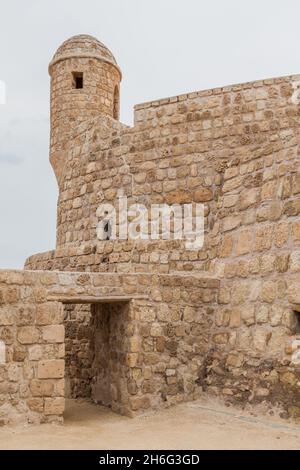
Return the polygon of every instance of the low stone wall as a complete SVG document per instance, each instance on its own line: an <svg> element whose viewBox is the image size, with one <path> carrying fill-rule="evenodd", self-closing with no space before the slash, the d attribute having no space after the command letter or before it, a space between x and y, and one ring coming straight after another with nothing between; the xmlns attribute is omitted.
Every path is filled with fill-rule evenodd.
<svg viewBox="0 0 300 470"><path fill-rule="evenodd" d="M210 248L208 244L208 239L206 236L205 241L205 246L198 252L186 250L185 244L177 240L161 240L148 242L144 240L126 241L119 240L109 241L99 241L83 243L81 247L69 245L56 250L34 255L27 259L25 265L25 269L34 270L42 270L102 272L119 273L151 273L166 274L174 272L201 272L206 271L209 266L208 261L208 256Z"/></svg>
<svg viewBox="0 0 300 470"><path fill-rule="evenodd" d="M243 282L231 292L240 300L234 309L230 304L225 310L228 289L221 286L219 280L203 274L124 274L29 271L0 271L0 340L5 347L5 355L0 351L0 416L2 424L17 422L62 422L66 392L63 379L68 377L72 396L88 396L96 402L110 406L116 412L130 416L148 409L157 409L197 398L205 391L224 397L226 401L242 404L264 402L281 407L284 416L299 417L300 351L300 337L295 329L266 323L252 324L252 301L247 302L241 312L240 299L245 293ZM286 298L286 314L296 320L300 303L298 277L290 277ZM65 358L65 342L69 347Z"/></svg>
<svg viewBox="0 0 300 470"><path fill-rule="evenodd" d="M93 400L108 405L117 412L131 416L135 413L150 408L158 408L196 398L201 390L199 378L210 344L216 310L219 281L211 278L178 274L173 275L64 273L39 271L0 271L0 340L4 342L6 350L5 363L1 364L0 399L0 411L3 425L17 421L32 422L62 421L65 392L64 388L65 348L64 315L70 304L92 305L89 328L91 333L87 357L90 361L85 367L93 373L84 381L75 375L77 391L81 390L84 397L90 388ZM72 361L67 364L67 375L80 369L76 361L80 361L86 336L78 328L71 342ZM98 338L104 341L100 349Z"/></svg>
<svg viewBox="0 0 300 470"><path fill-rule="evenodd" d="M17 422L39 423L44 422L61 422L64 408L64 339L63 312L62 303L47 301L47 291L53 281L46 273L42 275L28 272L0 271L0 339L3 348L2 363L0 363L0 425Z"/></svg>

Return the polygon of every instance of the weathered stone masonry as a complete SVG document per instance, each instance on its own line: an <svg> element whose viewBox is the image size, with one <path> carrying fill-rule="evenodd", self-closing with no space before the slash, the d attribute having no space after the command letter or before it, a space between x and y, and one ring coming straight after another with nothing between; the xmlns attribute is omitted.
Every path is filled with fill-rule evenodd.
<svg viewBox="0 0 300 470"><path fill-rule="evenodd" d="M64 408L64 358L65 354L64 345L63 307L60 303L48 300L47 291L52 289L55 282L55 275L40 274L20 271L0 271L0 339L5 345L5 362L0 364L0 425L15 422L27 422L31 423L61 421Z"/></svg>
<svg viewBox="0 0 300 470"><path fill-rule="evenodd" d="M67 41L59 49L50 65L51 83L51 138L50 157L59 185L56 250L32 256L26 262L25 269L83 273L93 279L94 274L108 280L105 289L111 289L116 279L122 279L135 294L137 279L143 280L141 291L149 298L120 303L108 302L91 306L93 302L64 302L66 335L66 379L68 396L87 396L111 406L117 411L128 414L151 407L159 407L196 397L204 391L222 397L227 401L242 404L264 402L280 406L286 416L300 416L300 329L299 325L300 221L299 131L300 127L299 75L260 81L177 96L135 106L135 126L129 127L118 122L119 91L121 73L115 59L105 46L89 36L78 36ZM149 207L154 203L203 203L205 207L205 245L200 251L187 251L184 241L98 241L96 235L97 209L101 203L115 203L120 189L130 203L141 203ZM83 89L74 87L75 74L83 74ZM90 283L83 281L81 295L86 295ZM110 351L109 359L104 358L106 349Z"/></svg>
<svg viewBox="0 0 300 470"><path fill-rule="evenodd" d="M2 424L17 422L50 422L62 420L65 402L64 373L65 362L64 305L79 303L92 305L90 348L90 365L92 369L89 395L95 402L111 406L114 411L131 416L141 410L158 408L199 397L199 379L211 340L211 335L219 283L215 280L198 276L182 275L69 273L21 271L0 271L0 338L6 345L6 362L0 365L0 415Z"/></svg>

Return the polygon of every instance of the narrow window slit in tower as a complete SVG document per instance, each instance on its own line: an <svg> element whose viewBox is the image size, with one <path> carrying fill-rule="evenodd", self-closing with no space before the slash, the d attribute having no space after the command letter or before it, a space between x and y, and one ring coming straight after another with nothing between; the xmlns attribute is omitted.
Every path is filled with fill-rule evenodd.
<svg viewBox="0 0 300 470"><path fill-rule="evenodd" d="M73 88L78 89L82 89L83 87L83 73L79 72L73 72Z"/></svg>
<svg viewBox="0 0 300 470"><path fill-rule="evenodd" d="M120 95L118 86L115 86L114 93L113 113L113 118L116 120L120 119L119 118L119 109L120 105L119 101L120 99Z"/></svg>

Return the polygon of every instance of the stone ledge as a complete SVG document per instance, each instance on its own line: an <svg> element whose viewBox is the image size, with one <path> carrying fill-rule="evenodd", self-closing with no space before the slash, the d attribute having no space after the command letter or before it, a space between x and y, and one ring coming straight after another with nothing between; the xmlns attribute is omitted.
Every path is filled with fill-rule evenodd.
<svg viewBox="0 0 300 470"><path fill-rule="evenodd" d="M272 83L281 83L292 79L299 80L300 75L289 75L281 77L277 77L268 79L256 80L251 82L247 82L209 89L191 92L186 93L174 96L146 102L141 103L134 105L134 112L141 110L175 103L202 97L217 95L224 93L239 91L243 89L248 89L252 87L258 88L257 87Z"/></svg>
<svg viewBox="0 0 300 470"><path fill-rule="evenodd" d="M49 295L46 300L57 302L61 302L65 304L83 304L88 303L86 304L105 303L127 303L133 300L146 300L150 297L146 296L133 296L135 295L129 296L95 296L97 297L91 296L61 295Z"/></svg>

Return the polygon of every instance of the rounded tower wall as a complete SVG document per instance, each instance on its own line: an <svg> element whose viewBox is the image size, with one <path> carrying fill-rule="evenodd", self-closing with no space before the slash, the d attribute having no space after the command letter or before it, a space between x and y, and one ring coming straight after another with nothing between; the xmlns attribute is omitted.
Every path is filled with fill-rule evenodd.
<svg viewBox="0 0 300 470"><path fill-rule="evenodd" d="M101 115L106 115L115 119L119 120L119 90L121 78L121 73L113 56L107 48L94 38L87 36L77 36L65 42L58 50L49 66L49 71L51 78L51 123L50 146L50 160L59 184L61 179L66 157L65 151L72 132L79 124Z"/></svg>

